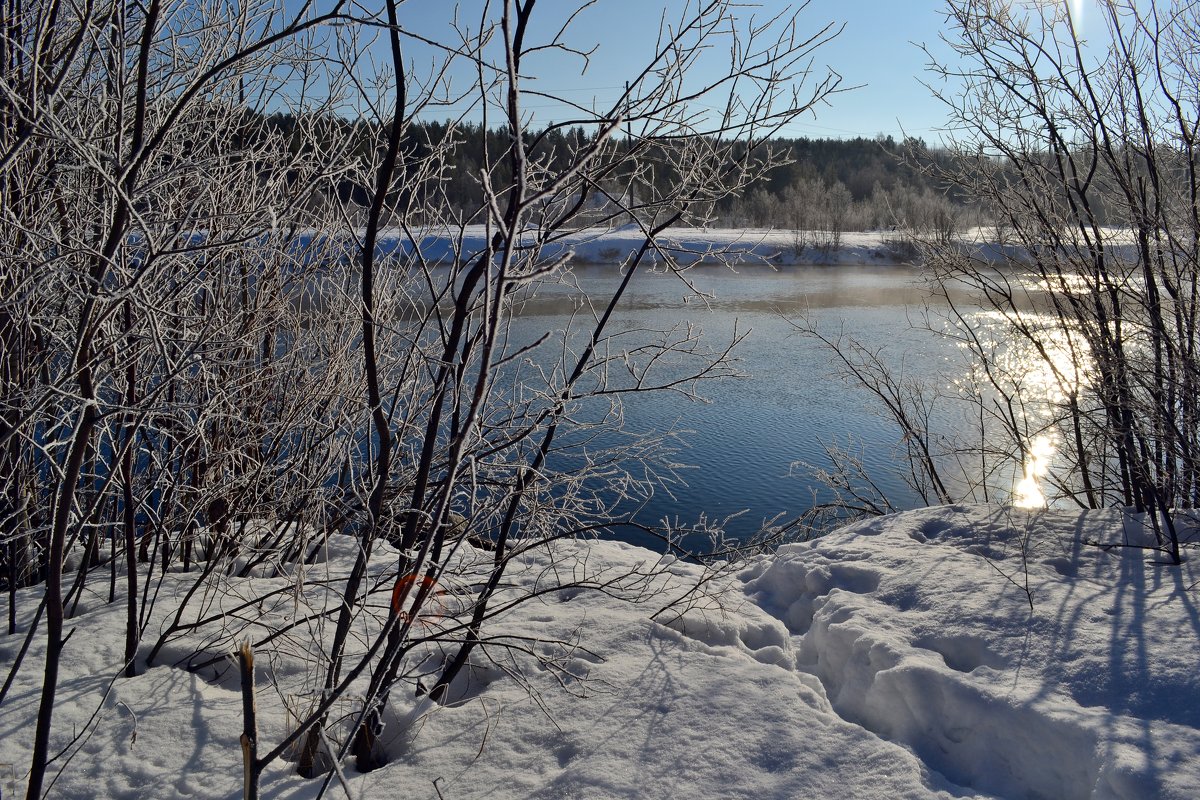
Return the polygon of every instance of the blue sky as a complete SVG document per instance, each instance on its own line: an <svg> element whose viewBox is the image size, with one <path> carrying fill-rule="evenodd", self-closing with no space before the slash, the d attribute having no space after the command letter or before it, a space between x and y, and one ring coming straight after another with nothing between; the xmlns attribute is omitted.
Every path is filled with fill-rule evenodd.
<svg viewBox="0 0 1200 800"><path fill-rule="evenodd" d="M927 45L933 52L949 54L949 49L938 38L945 25L941 3L904 0L812 0L802 17L817 20L825 18L844 21L846 26L841 36L826 47L823 54L828 66L843 76L845 85L862 87L835 97L831 106L820 110L814 122L796 125L795 133L810 136L873 136L876 132L901 136L901 128L909 134L931 138L946 117L941 105L919 81L929 78L924 72L929 58L917 45Z"/></svg>
<svg viewBox="0 0 1200 800"><path fill-rule="evenodd" d="M860 87L834 96L830 102L781 131L786 136L841 137L909 134L936 141L947 114L921 81L931 79L926 70L928 57L918 45L926 45L941 58L952 58L952 52L938 37L945 27L942 0L810 0L799 15L801 33L815 33L829 23L845 26L842 34L813 54L814 68L831 68L843 77L842 87ZM583 59L545 53L529 59L523 70L535 78L524 87L545 90L588 106L593 98L603 108L620 96L624 81L653 45L662 8L677 15L685 0L599 0L575 19L568 38L582 48L597 47L585 71ZM448 41L451 3L446 0L409 0L400 6L400 26L440 41ZM534 12L542 21L533 34L548 38L578 5L575 0L540 0ZM791 4L783 0L750 0L735 13L760 19L773 16ZM526 107L541 122L562 122L568 113L535 98L526 98ZM472 0L458 5L459 21L477 27L482 1ZM420 64L430 61L411 40L408 52ZM472 75L465 70L455 76L456 85L463 88ZM426 117L451 116L449 108L428 113ZM1079 7L1085 0L1070 0L1080 24Z"/></svg>
<svg viewBox="0 0 1200 800"><path fill-rule="evenodd" d="M812 0L799 16L801 32L816 32L829 23L846 26L841 35L814 53L814 67L829 67L843 76L843 87L862 87L836 95L829 105L785 128L783 135L817 137L873 136L879 133L900 136L902 128L910 134L934 139L945 114L921 83L927 58L917 45L922 43L946 51L937 38L944 22L938 0ZM682 3L657 0L601 0L576 20L574 41L599 47L586 71L580 58L545 58L529 67L539 80L526 86L561 93L582 103L594 96L602 103L618 97L629 69L643 58L653 39L662 7L680 9ZM412 0L401 7L401 24L435 36L446 24L446 4L440 0ZM756 7L739 8L738 15L772 16L790 4L780 0L761 0ZM545 13L544 22L560 21L569 0L541 0L536 11ZM533 112L559 121L563 113L529 100ZM480 3L466 3L460 6L460 19L471 19Z"/></svg>
<svg viewBox="0 0 1200 800"><path fill-rule="evenodd" d="M934 82L925 69L930 58L916 45L926 45L935 56L952 63L955 53L938 36L946 28L944 3L932 0L812 0L801 16L810 20L837 19L847 23L843 34L824 49L825 63L844 76L846 85L862 85L862 89L840 95L812 123L793 126L796 134L810 136L870 136L880 132L900 137L900 127L908 134L935 141L946 118L944 107L920 81ZM1068 0L1077 31L1087 35L1088 0ZM1027 0L1031 3L1059 3L1063 0Z"/></svg>

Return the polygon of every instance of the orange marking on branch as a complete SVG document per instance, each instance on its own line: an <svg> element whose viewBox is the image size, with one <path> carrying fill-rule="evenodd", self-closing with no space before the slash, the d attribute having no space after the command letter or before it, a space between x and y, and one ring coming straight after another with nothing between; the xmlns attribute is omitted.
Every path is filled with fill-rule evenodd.
<svg viewBox="0 0 1200 800"><path fill-rule="evenodd" d="M412 587L416 584L418 592L427 589L430 596L441 592L436 589L436 583L433 578L427 575L419 577L412 573L401 576L393 587L391 603L392 609L402 618L406 618L406 612L402 610L402 605L407 598Z"/></svg>

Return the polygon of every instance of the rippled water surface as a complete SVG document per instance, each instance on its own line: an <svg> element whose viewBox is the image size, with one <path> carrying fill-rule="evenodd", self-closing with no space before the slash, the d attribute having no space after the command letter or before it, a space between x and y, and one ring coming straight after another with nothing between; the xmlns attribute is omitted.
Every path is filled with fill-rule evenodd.
<svg viewBox="0 0 1200 800"><path fill-rule="evenodd" d="M797 463L824 465L823 443L846 443L848 436L863 448L864 462L895 502L916 506L920 501L900 478L892 457L899 435L863 390L852 388L836 375L830 353L814 340L796 333L793 322L805 317L831 335L843 331L874 349L881 349L895 368L910 377L936 383L960 357L952 343L916 329L930 301L918 272L908 267L890 267L742 268L737 272L715 267L694 268L686 275L707 297L697 299L677 277L660 273L638 274L610 324L613 331L660 330L690 324L703 331L706 341L716 348L729 341L735 330L749 335L734 351L743 378L704 383L699 389L708 402L697 402L675 392L625 397L626 429L640 432L686 429L676 460L688 466L680 472L686 483L657 493L639 516L650 525L665 517L694 520L700 511L717 518L746 510L729 528L740 535L756 530L765 518L797 516L811 505L815 486ZM598 303L614 291L620 278L616 268L591 267L577 273L578 290L559 287L541 290L525 304L516 327L517 337L533 340L543 333L566 329L583 293ZM534 358L550 358L554 350L546 348ZM626 344L646 339L637 333Z"/></svg>

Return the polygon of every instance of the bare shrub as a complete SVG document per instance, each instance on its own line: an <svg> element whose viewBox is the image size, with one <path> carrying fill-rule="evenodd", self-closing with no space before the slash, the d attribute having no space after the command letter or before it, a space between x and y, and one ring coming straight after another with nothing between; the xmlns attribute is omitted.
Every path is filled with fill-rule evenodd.
<svg viewBox="0 0 1200 800"><path fill-rule="evenodd" d="M529 120L525 82L546 50L586 63L588 50L570 43L585 7L545 11L555 35L532 23L534 3L493 7L480 26L449 29L427 73L413 74L407 48L430 44L406 29L399 2L388 0L375 11L337 0L331 4L116 5L9 4L20 24L3 26L0 145L4 224L0 226L0 451L3 564L13 630L17 587L45 584L44 605L27 634L46 640L42 692L27 794L38 798L47 780L65 622L90 581L107 580L110 600L127 606L126 675L164 661L215 678L243 641L263 661L282 651L304 659L308 704L287 703L295 723L280 742L255 741L248 775L289 753L309 776L335 767L353 750L363 771L385 762L380 713L392 691L419 691L445 702L465 670L515 654L538 659L519 634L486 632L516 606L551 590L595 590L639 599L652 576L635 570L620 575L557 560L555 541L609 530L624 521L616 502L648 492L664 443L622 431L623 398L650 391L697 392L699 383L727 374L730 343L709 344L684 327L632 335L608 328L625 290L649 261L676 268L657 237L672 226L706 221L715 203L779 163L761 144L837 85L808 71L808 55L835 32L828 26L806 36L792 15L748 26L726 1L684 7L611 108L578 112L579 119L538 130ZM514 324L521 301L548 283L570 282L570 257L554 246L582 225L637 225L638 244L612 297L593 297L570 329L523 336ZM415 132L418 117L465 99L447 76L461 62L478 80L466 93L488 132L479 174L455 175L466 117ZM551 559L551 585L516 591L505 576L533 552ZM450 180L477 181L480 201L468 207L446 193ZM552 153L541 146L567 127L586 130ZM352 720L331 717L351 694L361 699ZM717 54L727 59L711 72L694 67Z"/></svg>
<svg viewBox="0 0 1200 800"><path fill-rule="evenodd" d="M925 442L909 455L932 487L934 470L951 470L957 479L943 479L936 499L1005 497L1042 442L1055 441L1058 455L1045 478L1047 500L1092 507L1118 504L1151 513L1162 555L1177 564L1182 556L1171 512L1194 507L1200 498L1197 334L1200 242L1195 121L1200 114L1200 68L1194 55L1200 20L1195 5L1180 4L1167 13L1122 0L1100 3L1089 47L1083 45L1065 4L1021 4L949 0L946 38L961 60L933 68L952 88L939 95L949 111L953 158L929 165L935 178L966 194L996 219L997 241L969 248L952 240L953 222L934 206L921 212L929 235L915 237L947 313L934 327L960 342L971 366L956 384L974 422L942 447L910 414L923 406L915 394L895 393L896 379L874 369L854 343L830 341L855 378L876 392L908 436Z"/></svg>

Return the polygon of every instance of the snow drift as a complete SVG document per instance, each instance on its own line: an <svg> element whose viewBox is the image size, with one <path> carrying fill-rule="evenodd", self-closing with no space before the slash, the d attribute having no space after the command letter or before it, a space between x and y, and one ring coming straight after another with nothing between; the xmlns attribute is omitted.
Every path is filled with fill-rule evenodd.
<svg viewBox="0 0 1200 800"><path fill-rule="evenodd" d="M556 561L602 571L656 568L660 573L639 605L594 592L549 592L504 620L503 629L527 636L532 653L544 642L574 642L550 670L533 657L477 666L448 707L394 694L387 712L390 765L363 776L344 763L345 790L334 780L326 796L484 798L797 798L1192 798L1200 796L1200 619L1194 562L1168 567L1135 546L1150 541L1144 519L1122 511L1030 512L995 506L954 506L915 511L854 524L814 542L788 545L720 578L707 590L650 619L654 611L685 594L701 575L700 568L614 541L573 541L530 554L514 583L532 587ZM233 671L157 666L132 679L120 679L123 607L106 604L98 585L76 618L66 651L55 744L64 749L50 797L240 797L240 703ZM38 641L0 712L0 758L17 784L28 760L40 681ZM260 650L259 726L264 742L279 741L290 723L282 699L300 687L304 655L283 647ZM322 782L302 780L285 761L263 775L263 797L316 798ZM324 569L335 575L352 550L333 538ZM0 659L10 664L22 636L0 638ZM287 618L286 603L265 610L263 620Z"/></svg>

